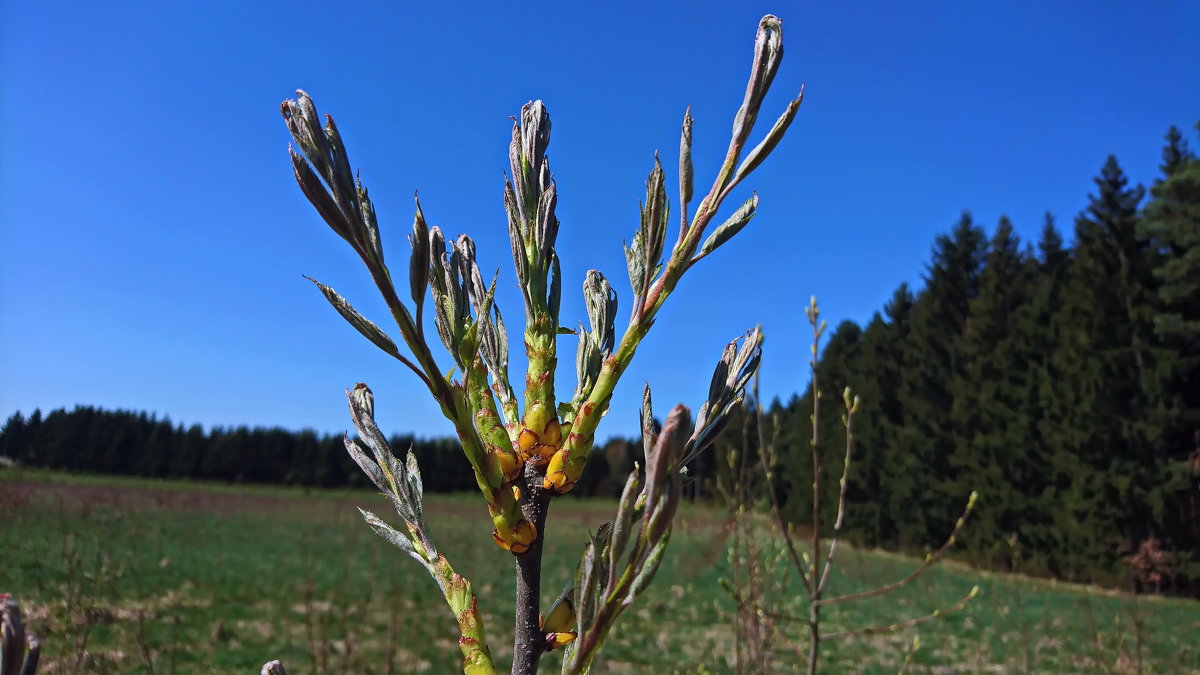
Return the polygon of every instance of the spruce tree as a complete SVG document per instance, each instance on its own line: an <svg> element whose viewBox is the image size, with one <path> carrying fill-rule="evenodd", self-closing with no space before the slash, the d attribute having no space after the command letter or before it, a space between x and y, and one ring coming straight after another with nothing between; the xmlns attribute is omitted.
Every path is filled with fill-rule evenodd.
<svg viewBox="0 0 1200 675"><path fill-rule="evenodd" d="M860 408L854 419L854 442L852 464L848 474L846 523L845 530L848 537L866 545L877 546L884 543L886 537L894 527L883 506L886 496L881 477L882 468L890 459L885 443L886 423L884 408L889 393L886 388L895 384L887 382L888 359L893 348L893 338L891 328L880 313L876 312L862 333L861 346L854 381L849 383L853 389L853 395L860 396Z"/></svg>
<svg viewBox="0 0 1200 675"><path fill-rule="evenodd" d="M17 411L8 418L0 429L0 457L19 464L24 462L28 445L28 428L25 418L21 412Z"/></svg>
<svg viewBox="0 0 1200 675"><path fill-rule="evenodd" d="M1160 536L1164 546L1175 550L1180 581L1200 585L1200 400L1200 218L1200 162L1188 148L1177 128L1171 127L1163 151L1162 176L1151 189L1151 199L1145 210L1141 233L1156 256L1153 274L1158 285L1153 330L1162 347L1163 358L1157 359L1153 382L1165 412L1160 431L1165 465L1163 497L1166 502Z"/></svg>
<svg viewBox="0 0 1200 675"><path fill-rule="evenodd" d="M914 473L920 469L909 462L899 450L899 437L907 419L901 392L901 377L905 370L905 343L909 335L914 298L907 284L901 283L884 307L882 316L877 315L868 325L863 338L863 371L868 379L862 386L862 413L856 417L856 425L859 429L856 455L861 458L852 468L850 486L861 485L868 503L861 506L864 510L863 523L857 526L869 533L868 542L874 545L899 545L897 523L908 512L899 501L902 496L912 494Z"/></svg>
<svg viewBox="0 0 1200 675"><path fill-rule="evenodd" d="M1167 143L1164 147L1162 153L1163 162L1160 166L1162 177L1155 187L1157 187L1177 173L1195 159L1178 127L1171 126L1165 136Z"/></svg>
<svg viewBox="0 0 1200 675"><path fill-rule="evenodd" d="M970 548L991 563L1008 561L1007 542L1025 526L1025 494L1040 491L1045 475L1029 452L1033 443L1032 422L1026 402L1032 389L1028 350L1022 339L1027 327L1018 324L1018 311L1030 301L1034 282L1028 253L1021 250L1020 242L1009 220L1002 217L988 246L988 251L980 277L978 294L969 300L968 318L960 344L962 370L953 382L951 416L954 441L945 491L953 505L964 503L972 491L986 485L986 498L974 516L966 540Z"/></svg>
<svg viewBox="0 0 1200 675"><path fill-rule="evenodd" d="M1069 480L1070 468L1076 461L1067 441L1063 439L1062 406L1065 401L1068 406L1071 397L1061 386L1070 374L1059 370L1055 352L1062 343L1057 331L1062 324L1058 319L1063 302L1064 288L1071 262L1071 253L1056 228L1053 216L1046 214L1037 246L1036 273L1030 301L1018 310L1016 321L1021 331L1019 336L1028 359L1029 388L1024 404L1031 434L1030 445L1025 451L1027 461L1041 473L1041 479L1033 484L1040 489L1024 490L1025 507L1021 531L1013 554L1026 572L1055 574L1057 569L1053 554L1056 539L1052 514L1058 509L1060 488Z"/></svg>
<svg viewBox="0 0 1200 675"><path fill-rule="evenodd" d="M965 212L950 234L937 236L925 277L925 287L917 297L912 312L911 325L903 357L905 367L899 382L905 422L899 433L893 452L906 481L894 483L890 498L897 513L904 514L897 526L901 544L911 546L931 546L940 542L961 511L962 504L953 504L947 498L957 495L958 489L948 491L948 481L952 475L950 461L955 441L951 416L958 382L971 376L966 370L962 342L971 300L977 295L982 262L986 247L986 235Z"/></svg>
<svg viewBox="0 0 1200 675"><path fill-rule="evenodd" d="M1160 256L1153 274L1158 281L1158 312L1154 318L1155 331L1165 340L1184 351L1185 357L1197 354L1200 338L1200 163L1179 136L1178 130L1173 127L1167 136L1168 144L1163 151L1162 177L1151 190L1152 198L1146 209L1141 233Z"/></svg>
<svg viewBox="0 0 1200 675"><path fill-rule="evenodd" d="M1058 317L1060 339L1056 367L1064 376L1057 393L1055 415L1062 427L1058 440L1072 456L1059 455L1056 482L1065 483L1054 521L1068 576L1093 571L1118 575L1117 551L1132 548L1153 529L1153 513L1161 507L1155 422L1159 422L1152 379L1154 352L1153 328L1154 282L1151 272L1151 252L1137 232L1139 207L1145 189L1130 184L1115 158L1110 156L1095 181L1098 190L1075 223L1075 255L1064 293L1064 305Z"/></svg>

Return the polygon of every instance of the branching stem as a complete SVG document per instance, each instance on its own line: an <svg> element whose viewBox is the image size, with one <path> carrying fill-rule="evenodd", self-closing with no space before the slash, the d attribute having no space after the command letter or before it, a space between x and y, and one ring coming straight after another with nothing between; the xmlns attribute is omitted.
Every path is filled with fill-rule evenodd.
<svg viewBox="0 0 1200 675"><path fill-rule="evenodd" d="M972 498L965 509L962 516L958 519L952 532L940 548L934 553L927 555L923 563L907 576L896 582L872 590L817 600L816 602L821 605L831 605L877 597L904 587L918 577L944 556L951 546L955 543L957 534L965 524L966 519L973 507L974 499Z"/></svg>
<svg viewBox="0 0 1200 675"><path fill-rule="evenodd" d="M820 392L818 384L817 363L822 326L819 322L814 300L810 306L809 318L813 328L812 357L810 362L812 375L811 382L813 400L811 448L813 471L812 494L812 515L811 550L812 560L807 572L800 570L801 575L808 577L807 587L809 591L809 620L810 646L808 652L807 671L809 675L816 675L821 638L820 627L820 600L824 585L816 578L820 567L820 486L819 431Z"/></svg>
<svg viewBox="0 0 1200 675"><path fill-rule="evenodd" d="M767 479L766 491L771 503L773 515L779 527L787 551L793 565L798 572L807 593L811 594L812 589L808 576L803 573L804 565L783 514L781 504L772 484L773 478L773 472L770 467L769 453L773 453L779 434L778 426L775 427L770 445L765 443L765 434L763 428L763 413L761 405L758 405L758 433L760 450L759 455L764 475ZM756 375L755 382L755 401L758 402L758 380Z"/></svg>
<svg viewBox="0 0 1200 675"><path fill-rule="evenodd" d="M829 550L819 584L817 586L818 593L823 592L828 582L842 532L844 521L849 469L852 455L853 439L853 426L854 408L848 405L845 421L846 445L842 476L840 480L840 488L837 514Z"/></svg>
<svg viewBox="0 0 1200 675"><path fill-rule="evenodd" d="M827 640L843 639L854 636L887 633L894 632L935 620L942 617L947 613L960 610L977 595L977 587L955 603L948 607L936 610L925 616L885 626L880 626L823 634L822 639Z"/></svg>
<svg viewBox="0 0 1200 675"><path fill-rule="evenodd" d="M539 624L540 610L543 542L545 536L538 536L528 551L515 557L516 593L513 675L536 675L541 656L546 652L546 643ZM541 476L532 465L527 465L525 479L530 488L522 495L521 508L524 518L534 525L539 533L543 535L551 498L541 488Z"/></svg>

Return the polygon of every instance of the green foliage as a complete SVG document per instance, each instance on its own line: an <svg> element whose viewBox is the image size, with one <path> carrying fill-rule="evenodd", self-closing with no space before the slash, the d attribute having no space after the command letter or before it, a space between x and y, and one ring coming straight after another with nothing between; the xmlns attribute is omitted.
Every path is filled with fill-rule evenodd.
<svg viewBox="0 0 1200 675"><path fill-rule="evenodd" d="M903 546L932 546L946 537L948 524L954 523L961 500L946 499L963 491L946 485L952 473L950 461L956 439L953 432L954 394L971 376L963 348L971 302L977 295L987 236L965 213L950 234L937 237L921 293L915 297L907 340L902 343L905 368L899 377L898 390L903 409L903 424L898 430L896 443L888 452L900 466L891 490L889 507L904 515L897 523L897 538Z"/></svg>
<svg viewBox="0 0 1200 675"><path fill-rule="evenodd" d="M1035 285L1034 266L1028 253L1023 251L1008 219L1002 217L990 241L980 277L978 294L971 299L959 350L965 370L954 383L951 417L953 443L944 491L960 504L973 489L986 490L986 508L981 508L965 534L973 549L996 560L1005 558L1007 537L1026 525L1022 493L1041 494L1047 483L1042 458L1038 456L1036 431L1031 423L1037 413L1028 404L1032 373L1029 366L1034 355L1026 343L1033 326L1022 324L1021 308L1029 305Z"/></svg>
<svg viewBox="0 0 1200 675"><path fill-rule="evenodd" d="M1131 184L1114 157L1104 163L1087 207L1075 221L1073 245L1066 246L1048 215L1035 248L1021 243L1005 217L988 236L966 213L949 233L937 237L922 288L914 296L904 284L864 328L845 321L829 336L818 373L827 398L848 384L863 400L855 435L857 456L847 496L847 535L855 542L919 551L940 545L966 494L979 489L982 500L961 543L971 561L987 566L1178 593L1200 594L1200 187L1200 163L1174 129L1163 152L1163 175L1148 192ZM812 467L805 447L813 394L807 391L783 409L780 435L783 454L775 485L790 521L801 525L811 520ZM840 434L827 432L817 441L826 476L838 474ZM833 519L834 485L822 483L823 536ZM835 431L837 406L822 403L821 422L824 429ZM1140 551L1147 547L1164 553L1151 570Z"/></svg>
<svg viewBox="0 0 1200 675"><path fill-rule="evenodd" d="M1151 199L1138 226L1155 261L1153 273L1157 288L1153 329L1158 348L1148 384L1157 393L1162 424L1158 431L1165 480L1163 486L1162 537L1167 548L1179 552L1176 565L1191 570L1192 579L1200 577L1200 523L1200 385L1200 276L1200 163L1174 127L1167 134L1168 145L1163 149L1163 176L1151 189Z"/></svg>

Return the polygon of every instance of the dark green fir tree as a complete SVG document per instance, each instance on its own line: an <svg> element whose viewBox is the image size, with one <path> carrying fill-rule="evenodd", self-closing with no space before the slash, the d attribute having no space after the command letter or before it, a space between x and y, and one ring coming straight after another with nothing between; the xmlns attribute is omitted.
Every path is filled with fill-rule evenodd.
<svg viewBox="0 0 1200 675"><path fill-rule="evenodd" d="M1155 255L1154 277L1158 285L1154 332L1161 344L1153 381L1166 412L1159 431L1166 463L1164 485L1166 505L1159 538L1175 559L1177 582L1200 588L1200 164L1176 128L1170 128L1162 154L1161 177L1151 189L1151 199L1144 212L1141 231Z"/></svg>
<svg viewBox="0 0 1200 675"><path fill-rule="evenodd" d="M962 370L953 381L951 419L954 439L945 491L954 505L964 503L971 492L983 487L985 494L964 540L971 552L991 564L1003 564L1012 558L1008 543L1021 535L1025 522L1025 494L1040 492L1045 473L1030 452L1034 440L1034 425L1026 403L1032 389L1028 350L1022 339L1029 327L1019 324L1020 310L1029 303L1033 294L1035 270L1029 253L1023 249L1010 221L1002 217L989 243L977 293L969 302L968 316L960 345Z"/></svg>
<svg viewBox="0 0 1200 675"><path fill-rule="evenodd" d="M958 382L970 378L963 345L971 301L978 295L981 270L987 242L985 233L966 212L951 232L937 237L925 277L925 287L915 300L903 359L905 366L899 381L899 389L904 408L904 421L892 452L903 465L901 471L906 479L893 485L890 496L895 512L906 514L897 525L900 542L907 546L937 546L944 539L961 511L963 504L949 501L960 491L947 492L947 481L952 475L950 461L956 439L953 430L954 393L959 390Z"/></svg>

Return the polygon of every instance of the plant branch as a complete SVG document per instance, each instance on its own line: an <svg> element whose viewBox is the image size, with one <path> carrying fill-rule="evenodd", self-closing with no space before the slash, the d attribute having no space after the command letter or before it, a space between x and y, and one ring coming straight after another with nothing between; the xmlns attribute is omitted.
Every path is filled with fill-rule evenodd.
<svg viewBox="0 0 1200 675"><path fill-rule="evenodd" d="M819 320L819 308L814 295L805 309L805 314L813 329L810 366L812 375L812 391L813 399L811 449L813 469L812 498L812 524L811 541L812 559L809 569L809 631L810 643L808 652L807 669L808 675L816 675L821 642L820 623L821 597L823 589L818 577L820 567L820 484L819 437L820 419L819 415L821 394L818 384L818 373L819 343L826 326L825 322Z"/></svg>
<svg viewBox="0 0 1200 675"><path fill-rule="evenodd" d="M927 555L923 563L907 576L896 582L868 591L817 600L820 605L830 605L868 599L892 592L906 585L922 574L943 557L950 547L955 543L957 534L964 525L966 520L976 503L977 493L972 492L963 513L957 521L951 534L939 549L934 553Z"/></svg>
<svg viewBox="0 0 1200 675"><path fill-rule="evenodd" d="M819 584L817 586L818 592L822 592L827 585L843 529L847 491L848 473L851 462L853 439L853 419L859 403L858 397L851 398L850 387L846 387L843 397L847 412L844 419L846 438L846 448L843 467L843 473L840 480L840 488L837 514L829 550Z"/></svg>
<svg viewBox="0 0 1200 675"><path fill-rule="evenodd" d="M576 412L572 430L565 441L563 461L568 482L573 483L583 470L599 419L606 411L615 385L653 324L657 312L693 262L692 258L708 225L716 214L732 183L739 182L761 163L779 142L798 109L800 98L794 100L774 127L735 173L734 169L756 120L764 98L782 58L782 32L780 19L767 14L760 21L756 36L752 66L743 103L736 116L725 160L709 192L700 203L689 226L676 243L661 273L655 278L667 226L667 208L661 167L657 159L647 184L647 202L644 207L641 228L635 233L633 248L626 250L635 297L633 315L615 353L604 361L595 386ZM680 144L680 196L684 213L692 193L691 122L690 110L685 115ZM706 243L705 256L744 226L753 213L753 207L739 210L724 227L724 237Z"/></svg>
<svg viewBox="0 0 1200 675"><path fill-rule="evenodd" d="M407 367L432 391L434 387L422 370L399 351L394 341L389 337L375 324L358 313L349 302L333 289L310 277L303 275L305 279L315 284L335 309L354 327L365 337L385 352L398 360Z"/></svg>
<svg viewBox="0 0 1200 675"><path fill-rule="evenodd" d="M516 588L516 598L513 675L535 675L542 655L547 651L547 643L539 624L542 569L543 537L539 535L526 553L515 556ZM536 529L538 533L543 533L550 503L549 497L540 487L541 477L533 465L527 464L525 470L527 483L530 487L523 496L521 504L523 515Z"/></svg>
<svg viewBox="0 0 1200 675"><path fill-rule="evenodd" d="M801 557L798 552L789 527L783 515L780 502L773 485L773 472L771 468L773 457L780 432L778 422L775 422L771 441L769 445L765 443L765 434L763 428L763 417L761 403L757 407L757 422L760 452L760 460L764 474L767 480L766 490L769 496L774 517L783 538L787 552L803 583L807 593L811 594L812 588ZM754 387L754 395L756 402L761 401L758 397L758 379L756 375ZM772 459L768 461L768 453L772 454Z"/></svg>
<svg viewBox="0 0 1200 675"><path fill-rule="evenodd" d="M415 457L410 451L405 462L398 461L374 419L374 396L366 384L360 384L347 393L352 419L362 441L345 440L345 446L350 456L371 481L391 502L405 524L407 532L397 530L369 511L359 509L365 521L378 534L421 564L436 582L459 625L460 633L459 645L463 656L462 667L466 675L492 675L494 670L477 601L470 582L455 572L447 559L437 551L423 515L423 483ZM360 445L364 443L371 452L370 458Z"/></svg>
<svg viewBox="0 0 1200 675"><path fill-rule="evenodd" d="M960 610L969 602L979 594L979 586L974 586L970 592L952 605L948 607L936 610L925 616L885 626L881 626L830 633L822 635L823 640L841 639L861 635L889 633L894 632L932 621L949 613Z"/></svg>
<svg viewBox="0 0 1200 675"><path fill-rule="evenodd" d="M627 254L635 310L615 351L612 321L617 297L602 274L591 270L583 287L592 331L582 338L577 363L580 385L570 403L558 403L555 394L561 284L560 262L555 248L557 189L546 157L551 121L541 100L526 104L514 124L503 196L514 264L526 311L523 335L528 362L522 409L509 381L507 335L494 299L495 280L486 289L474 259L474 243L464 235L448 250L440 228L427 226L418 200L411 233L408 283L416 318L397 291L386 263L374 206L353 168L333 118L319 116L310 97L301 90L280 109L297 149L289 151L297 183L320 216L362 258L411 355L329 288L317 284L337 310L358 331L417 375L453 425L487 505L496 544L515 555L516 591L513 674L533 675L544 652L580 638L571 654L574 671L586 671L616 619L646 590L664 556L682 489L681 466L714 441L761 362L761 332L758 328L727 345L693 428L687 408L676 406L659 433L649 412L649 390L644 397L643 428L647 444L645 482L635 475L618 511L616 525L592 537L576 597L590 598L569 631L568 589L541 623L542 540L550 499L571 490L584 469L600 418L607 412L616 385L684 272L749 224L758 203L753 195L701 243L706 229L731 191L774 150L797 113L801 98L792 101L765 136L743 159L743 152L782 57L781 21L767 14L758 25L751 73L724 160L711 188L688 221L693 191L690 108L681 128L679 173L680 233L665 263L663 254L670 208L663 170L656 156L639 230ZM364 384L347 393L362 443L346 439L348 453L403 517L406 526L397 531L372 514L362 513L372 529L427 567L459 621L464 670L470 674L494 672L472 586L436 551L421 512L422 485L411 451L406 464L396 459L375 424L373 395ZM424 303L431 290L437 334L463 377L443 373L426 340Z"/></svg>
<svg viewBox="0 0 1200 675"><path fill-rule="evenodd" d="M811 297L809 306L805 308L805 313L812 327L813 336L810 363L813 404L811 423L812 432L810 441L813 471L812 494L812 503L811 542L812 560L809 568L812 590L810 596L814 603L820 599L821 589L817 576L820 565L820 476L821 470L819 458L819 420L821 393L819 387L817 366L820 340L825 328L825 323L819 320L819 310L815 297ZM817 617L812 617L815 625Z"/></svg>

